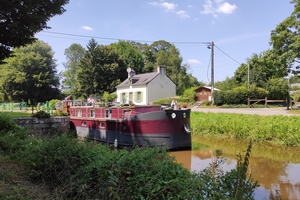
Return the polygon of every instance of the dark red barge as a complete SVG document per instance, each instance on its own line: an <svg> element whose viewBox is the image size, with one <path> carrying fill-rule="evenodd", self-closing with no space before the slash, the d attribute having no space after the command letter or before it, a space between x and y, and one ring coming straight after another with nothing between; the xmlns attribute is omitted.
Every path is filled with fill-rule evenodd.
<svg viewBox="0 0 300 200"><path fill-rule="evenodd" d="M136 145L153 147L156 146L162 146L170 150L179 149L191 149L190 109L186 109L176 110L169 108L164 109L160 106L118 106L108 107L96 105L92 106L86 106L78 101L68 101L63 104L68 104L67 108L69 113L71 125L75 130L78 137L82 137L93 140L113 144L114 146L127 147L131 147Z"/></svg>

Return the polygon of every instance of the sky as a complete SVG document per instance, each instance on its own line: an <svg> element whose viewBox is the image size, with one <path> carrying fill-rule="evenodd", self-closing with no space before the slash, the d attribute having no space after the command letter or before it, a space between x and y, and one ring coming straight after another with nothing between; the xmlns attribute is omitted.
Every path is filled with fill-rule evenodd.
<svg viewBox="0 0 300 200"><path fill-rule="evenodd" d="M57 61L58 72L65 70L63 63L67 61L64 52L73 43L81 44L84 48L93 37L100 45L107 45L123 40L130 40L150 44L159 40L164 40L174 45L178 49L183 60L182 64L187 64L191 67L188 72L202 82L211 83L211 56L212 50L207 47L214 42L214 82L222 81L233 76L237 68L255 53L258 54L271 48L269 44L271 31L294 11L294 5L288 0L172 0L165 1L161 0L70 0L70 3L65 6L66 12L61 15L55 16L49 20L48 25L51 29L41 31L35 35L39 39L49 44L54 52L54 57Z"/></svg>

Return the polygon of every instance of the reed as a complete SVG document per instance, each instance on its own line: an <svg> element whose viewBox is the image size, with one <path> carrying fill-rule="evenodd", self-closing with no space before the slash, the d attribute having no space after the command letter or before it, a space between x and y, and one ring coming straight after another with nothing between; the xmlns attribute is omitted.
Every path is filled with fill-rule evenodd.
<svg viewBox="0 0 300 200"><path fill-rule="evenodd" d="M290 146L300 146L300 118L296 116L285 116L281 115L269 116L252 115L229 113L213 113L195 112L191 112L191 123L192 133L195 135L222 138L232 138L256 141L259 142L267 142L272 144Z"/></svg>

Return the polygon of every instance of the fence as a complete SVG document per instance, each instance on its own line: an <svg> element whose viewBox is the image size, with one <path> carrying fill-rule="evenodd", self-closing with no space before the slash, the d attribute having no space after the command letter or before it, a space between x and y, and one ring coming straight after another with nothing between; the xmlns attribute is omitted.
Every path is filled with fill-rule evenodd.
<svg viewBox="0 0 300 200"><path fill-rule="evenodd" d="M268 100L266 96L265 99L252 99L248 98L247 103L247 104L249 108L256 104L260 102L265 102L264 105L265 103L265 108L269 107L268 106L268 103L286 103L287 108L289 109L289 104L292 104L293 102L294 101L289 101L289 99L283 100ZM251 102L255 102L253 103L251 105Z"/></svg>
<svg viewBox="0 0 300 200"><path fill-rule="evenodd" d="M39 102L34 106L28 105L27 102L20 102L8 103L10 102L4 103L0 103L0 111L30 111L34 112L42 110L50 114L53 114L53 108L50 106L48 101L44 102Z"/></svg>

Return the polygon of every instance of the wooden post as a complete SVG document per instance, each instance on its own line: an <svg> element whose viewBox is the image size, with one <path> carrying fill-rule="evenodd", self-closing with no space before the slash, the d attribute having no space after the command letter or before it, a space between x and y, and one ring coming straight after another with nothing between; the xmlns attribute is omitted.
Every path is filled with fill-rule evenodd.
<svg viewBox="0 0 300 200"><path fill-rule="evenodd" d="M267 97L265 97L265 108L267 108Z"/></svg>
<svg viewBox="0 0 300 200"><path fill-rule="evenodd" d="M247 104L250 109L250 98L247 99Z"/></svg>

